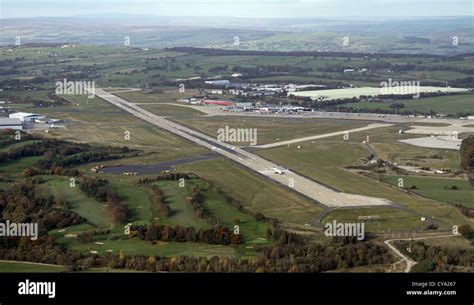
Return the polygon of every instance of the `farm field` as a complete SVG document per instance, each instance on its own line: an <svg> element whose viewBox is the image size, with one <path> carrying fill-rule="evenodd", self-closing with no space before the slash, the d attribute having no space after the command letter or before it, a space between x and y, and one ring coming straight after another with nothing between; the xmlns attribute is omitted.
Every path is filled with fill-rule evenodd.
<svg viewBox="0 0 474 305"><path fill-rule="evenodd" d="M76 66L76 71L80 71L80 67L95 65L94 70L101 73L95 73L95 79L97 86L105 88L111 86L118 88L141 87L149 83L157 83L158 79L168 78L175 79L181 79L199 76L209 76L216 75L208 71L216 66L225 67L219 72L228 78L232 73L234 67L252 67L278 65L284 66L289 65L309 69L308 73L304 75L283 73L279 75L251 77L249 81L272 82L326 82L328 75L333 79L352 83L359 86L372 87L379 86L381 81L390 78L403 80L424 79L428 81L443 83L447 81L465 78L468 74L449 70L460 65L464 67L472 66L471 61L460 61L448 58L440 65L439 61L433 58L419 58L407 56L403 59L393 58L383 59L391 64L403 64L416 61L418 65L424 69L446 67L446 71L428 71L419 75L412 71L392 73L378 70L374 61L355 57L350 59L341 57L289 56L241 55L209 56L155 49L141 50L122 47L100 46L87 46L81 45L74 48L59 49L55 48L19 48L12 52L5 48L0 48L0 54L7 60L18 58L23 58L22 63L28 66L18 68L18 73L11 77L22 79L41 76L41 69L31 69L31 64L36 64L53 73L60 73L72 60ZM180 95L177 89L170 89L169 84L164 90L165 98L158 97L159 94L151 94L151 99L143 99L143 102L150 102L175 101ZM45 93L54 86L56 80L40 85L42 91L28 91L14 95L27 96L48 100ZM342 71L348 66L358 69L370 69L365 73L347 74ZM48 56L48 52L54 52L60 60L53 63ZM188 88L186 94L194 95L196 90ZM320 72L329 66L337 68L330 71ZM8 96L9 92L1 92L0 97ZM132 93L119 93L124 97ZM146 57L153 60L146 61Z"/></svg>

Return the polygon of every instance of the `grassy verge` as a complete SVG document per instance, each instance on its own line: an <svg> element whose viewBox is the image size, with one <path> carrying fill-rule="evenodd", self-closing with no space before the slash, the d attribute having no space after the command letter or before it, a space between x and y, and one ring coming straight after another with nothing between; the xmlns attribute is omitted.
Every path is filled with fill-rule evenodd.
<svg viewBox="0 0 474 305"><path fill-rule="evenodd" d="M409 189L416 185L416 189L411 189L412 192L419 194L425 197L440 201L462 206L470 208L474 208L474 189L468 181L456 179L421 177L403 176L399 177L391 176L386 176L382 180L393 185L398 185L398 178L403 178L404 186Z"/></svg>

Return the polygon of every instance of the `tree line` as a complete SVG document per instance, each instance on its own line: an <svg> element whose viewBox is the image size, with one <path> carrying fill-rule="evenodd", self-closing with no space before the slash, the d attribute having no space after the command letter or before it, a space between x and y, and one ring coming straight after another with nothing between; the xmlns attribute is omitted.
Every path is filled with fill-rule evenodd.
<svg viewBox="0 0 474 305"><path fill-rule="evenodd" d="M35 140L39 139L39 138L31 134L20 131L17 131L10 129L5 129L0 131L0 147L3 148L16 143L20 142L17 138L18 132L20 133L19 136L20 134L21 141L28 141Z"/></svg>
<svg viewBox="0 0 474 305"><path fill-rule="evenodd" d="M472 268L474 265L474 250L470 249L465 249L453 247L446 247L435 245L428 245L421 241L397 241L397 246L404 253L419 263L412 268L412 272L428 272L432 271L441 272L452 272L454 267L463 267ZM410 251L405 250L410 248Z"/></svg>
<svg viewBox="0 0 474 305"><path fill-rule="evenodd" d="M181 179L189 180L196 176L196 175L188 173L184 173L175 172L171 173L164 173L157 176L153 178L147 177L149 178L142 178L138 180L137 185L147 185L154 182L159 181L164 181L168 180L173 181L177 181Z"/></svg>
<svg viewBox="0 0 474 305"><path fill-rule="evenodd" d="M12 144L30 141L34 142L10 149L6 152L0 153L0 164L26 157L39 156L43 157L32 166L23 170L21 175L25 177L32 177L38 175L50 175L77 176L80 174L78 170L71 167L94 162L106 161L123 158L125 154L131 151L128 147L93 147L87 144L78 144L56 139L44 139L21 132L19 135L19 140L16 139L17 133L12 130L6 130L0 133L0 147L7 147Z"/></svg>
<svg viewBox="0 0 474 305"><path fill-rule="evenodd" d="M152 185L150 189L151 189L152 195L152 202L156 205L157 205L160 211L161 216L163 217L167 217L171 215L171 209L167 203L166 202L166 197L162 189L160 188L156 185Z"/></svg>
<svg viewBox="0 0 474 305"><path fill-rule="evenodd" d="M461 168L465 171L472 176L474 173L474 135L470 135L462 141L460 149L461 163ZM471 177L472 180L474 177Z"/></svg>
<svg viewBox="0 0 474 305"><path fill-rule="evenodd" d="M264 77L269 76L288 75L288 74L301 76L305 76L314 69L310 68L306 68L300 67L293 65L258 65L253 67L237 66L232 67L232 72L238 72L244 74L240 77L243 79L248 79Z"/></svg>
<svg viewBox="0 0 474 305"><path fill-rule="evenodd" d="M406 59L406 54L371 53L349 52L334 52L326 51L328 52L312 51L267 51L245 50L233 50L208 48L188 47L174 47L170 48L165 48L165 50L173 52L179 52L204 55L207 56L290 56L303 57L307 56L312 57L342 57L349 58L347 57L372 59L385 58L401 58ZM458 58L439 55L415 54L410 54L411 58L457 59ZM463 60L463 58L459 58L459 61Z"/></svg>
<svg viewBox="0 0 474 305"><path fill-rule="evenodd" d="M79 184L80 189L89 197L93 198L99 202L107 202L107 211L113 222L118 223L122 223L127 220L128 212L126 206L121 199L119 195L108 187L108 181L104 179L97 178L85 177Z"/></svg>
<svg viewBox="0 0 474 305"><path fill-rule="evenodd" d="M127 147L118 148L106 147L92 147L87 144L78 144L56 139L40 139L40 140L10 149L6 152L0 153L0 163L4 163L10 161L26 157L37 156L44 156L43 160L39 161L37 166L43 169L50 168L52 165L64 167L93 162L108 160L123 157L123 155L113 155L111 154L126 153L130 151ZM6 146L12 144L11 140L11 134L5 132L2 137ZM28 140L37 138L23 137L24 133L19 135L21 140L17 140L17 143ZM10 137L6 137L5 135L10 135Z"/></svg>
<svg viewBox="0 0 474 305"><path fill-rule="evenodd" d="M202 219L212 224L216 224L217 223L217 219L207 211L204 205L204 198L203 189L198 185L194 185L189 191L190 195L186 198L189 203L192 207L195 214L199 219Z"/></svg>
<svg viewBox="0 0 474 305"><path fill-rule="evenodd" d="M62 228L73 225L80 224L86 220L75 213L64 209L67 205L67 202L63 202L58 198L51 194L45 194L37 189L37 185L33 180L28 179L24 182L15 184L6 190L0 190L0 213L2 222L7 219L13 222L20 223L38 223L39 230L42 235L47 234L47 231L54 229Z"/></svg>
<svg viewBox="0 0 474 305"><path fill-rule="evenodd" d="M239 234L235 234L230 229L225 226L215 226L212 228L197 230L193 227L184 227L177 225L173 227L168 225L156 224L149 224L151 225L132 226L130 230L136 232L135 236L141 240L152 241L175 242L199 242L216 245L234 245L242 243L242 239Z"/></svg>

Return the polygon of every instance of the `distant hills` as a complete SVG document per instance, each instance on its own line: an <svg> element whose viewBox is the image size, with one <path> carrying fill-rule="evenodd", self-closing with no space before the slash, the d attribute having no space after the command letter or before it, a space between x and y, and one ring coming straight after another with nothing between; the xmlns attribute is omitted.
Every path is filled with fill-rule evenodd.
<svg viewBox="0 0 474 305"><path fill-rule="evenodd" d="M0 44L5 45L13 44L15 36L21 36L24 43L70 43L100 45L123 45L124 37L128 36L132 45L140 47L154 47L158 48L177 47L207 47L229 49L235 49L234 37L238 37L240 50L280 51L311 51L426 54L449 55L474 52L474 36L473 17L375 18L307 18L293 19L217 17L172 17L145 15L107 14L96 14L71 17L4 18L0 20L3 29ZM343 45L342 40L346 36L349 44ZM458 44L452 43L455 38Z"/></svg>

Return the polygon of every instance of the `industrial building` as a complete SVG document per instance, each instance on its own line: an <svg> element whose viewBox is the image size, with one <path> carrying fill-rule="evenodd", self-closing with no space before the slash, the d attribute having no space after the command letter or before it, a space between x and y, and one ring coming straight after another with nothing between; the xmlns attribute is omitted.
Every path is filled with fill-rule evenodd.
<svg viewBox="0 0 474 305"><path fill-rule="evenodd" d="M231 83L230 82L229 80L208 80L210 81L205 81L205 84L216 86L225 86Z"/></svg>
<svg viewBox="0 0 474 305"><path fill-rule="evenodd" d="M44 120L45 118L45 116L37 114L28 113L22 112L18 112L9 115L9 118L14 119L19 119L21 122L26 123L33 123L40 120Z"/></svg>
<svg viewBox="0 0 474 305"><path fill-rule="evenodd" d="M8 129L19 130L23 130L23 125L21 121L19 119L15 118L0 118L0 130Z"/></svg>

